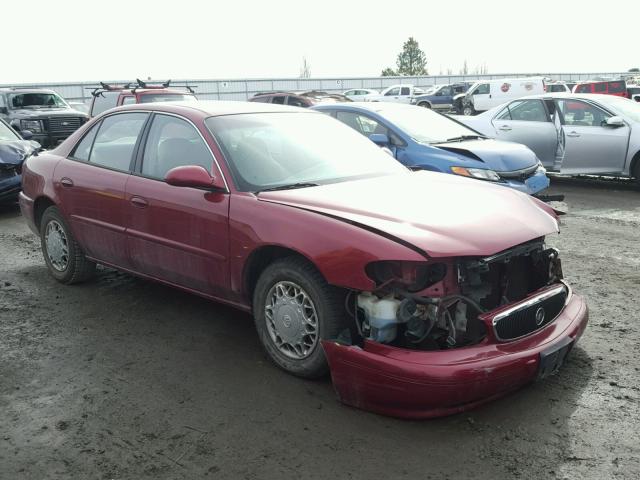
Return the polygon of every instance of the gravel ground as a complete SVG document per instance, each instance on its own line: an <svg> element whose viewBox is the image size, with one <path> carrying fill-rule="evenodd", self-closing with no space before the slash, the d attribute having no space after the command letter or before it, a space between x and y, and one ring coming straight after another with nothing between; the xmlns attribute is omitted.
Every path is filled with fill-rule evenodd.
<svg viewBox="0 0 640 480"><path fill-rule="evenodd" d="M38 241L25 226L16 207L0 209L0 479L364 478L453 479L636 479L640 477L639 339L640 275L640 193L621 182L555 180L550 193L566 193L570 214L564 217L562 234L548 241L561 250L564 271L575 290L587 296L591 310L591 325L559 374L474 411L443 419L415 422L386 418L343 406L336 401L329 380L303 381L277 370L262 353L249 316L188 294L103 268L92 282L67 288L55 282L46 272Z"/></svg>

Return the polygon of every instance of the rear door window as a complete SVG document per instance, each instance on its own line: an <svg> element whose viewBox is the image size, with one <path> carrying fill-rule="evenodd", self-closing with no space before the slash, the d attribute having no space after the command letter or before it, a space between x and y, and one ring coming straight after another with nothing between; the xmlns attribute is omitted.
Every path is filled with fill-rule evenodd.
<svg viewBox="0 0 640 480"><path fill-rule="evenodd" d="M304 107L306 106L304 102L298 97L294 96L288 96L287 99L287 104L291 106Z"/></svg>
<svg viewBox="0 0 640 480"><path fill-rule="evenodd" d="M510 103L498 116L498 119L503 120L529 121L542 122L549 121L549 117L541 100L519 100Z"/></svg>
<svg viewBox="0 0 640 480"><path fill-rule="evenodd" d="M121 171L129 171L133 153L142 128L148 117L148 113L123 113L109 116L102 121L91 150L89 158L89 162L94 164Z"/></svg>
<svg viewBox="0 0 640 480"><path fill-rule="evenodd" d="M281 96L276 96L272 97L272 99L271 103L276 104L284 104L285 102L286 97L283 95L279 95Z"/></svg>
<svg viewBox="0 0 640 480"><path fill-rule="evenodd" d="M593 86L595 87L594 89L595 93L605 93L607 90L607 84L605 83L597 83Z"/></svg>
<svg viewBox="0 0 640 480"><path fill-rule="evenodd" d="M401 94L402 96L406 96L410 95L410 88L408 87L402 87L401 90Z"/></svg>

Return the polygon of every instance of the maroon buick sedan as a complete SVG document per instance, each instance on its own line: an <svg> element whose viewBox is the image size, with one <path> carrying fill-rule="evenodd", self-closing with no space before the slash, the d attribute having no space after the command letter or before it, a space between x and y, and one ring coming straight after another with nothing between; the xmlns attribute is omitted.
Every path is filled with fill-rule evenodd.
<svg viewBox="0 0 640 480"><path fill-rule="evenodd" d="M564 281L558 251L545 245L545 235L558 233L558 221L552 208L527 195L476 180L429 172L411 172L350 127L320 113L274 105L234 102L203 102L184 104L131 105L110 110L92 120L55 149L26 160L20 206L32 230L39 235L48 272L60 282L70 284L90 279L98 263L173 286L253 313L259 338L273 363L293 374L313 379L329 371L338 396L345 403L384 414L411 418L447 415L472 407L556 372L585 329L588 316L585 301Z"/></svg>

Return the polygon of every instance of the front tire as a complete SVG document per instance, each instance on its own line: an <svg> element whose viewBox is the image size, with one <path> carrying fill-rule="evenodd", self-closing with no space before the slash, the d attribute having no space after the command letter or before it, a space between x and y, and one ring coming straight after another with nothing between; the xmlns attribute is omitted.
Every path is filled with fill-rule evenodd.
<svg viewBox="0 0 640 480"><path fill-rule="evenodd" d="M78 283L89 279L95 272L96 264L86 258L81 248L74 238L68 225L57 207L51 206L44 211L40 225L41 249L50 274L61 283L68 284Z"/></svg>
<svg viewBox="0 0 640 480"><path fill-rule="evenodd" d="M638 160L634 166L634 168L632 174L634 178L636 186L636 187L640 189L640 159L638 159Z"/></svg>
<svg viewBox="0 0 640 480"><path fill-rule="evenodd" d="M433 108L432 107L430 103L426 102L421 102L423 103L419 103L418 106L423 107L429 109Z"/></svg>
<svg viewBox="0 0 640 480"><path fill-rule="evenodd" d="M463 114L466 116L472 116L476 114L476 112L473 106L471 105L465 105L463 108Z"/></svg>
<svg viewBox="0 0 640 480"><path fill-rule="evenodd" d="M257 332L264 349L277 366L294 375L306 378L318 378L328 373L328 366L320 340L335 338L347 327L346 311L344 305L346 291L328 284L317 269L305 259L294 257L287 257L275 261L264 270L258 280L253 297L253 311Z"/></svg>

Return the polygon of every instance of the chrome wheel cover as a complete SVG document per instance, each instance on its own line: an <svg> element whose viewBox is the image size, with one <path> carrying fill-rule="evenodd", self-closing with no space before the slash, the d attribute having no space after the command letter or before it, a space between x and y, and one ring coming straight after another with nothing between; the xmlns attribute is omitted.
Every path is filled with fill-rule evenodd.
<svg viewBox="0 0 640 480"><path fill-rule="evenodd" d="M69 260L69 254L68 241L63 227L56 220L52 220L46 225L45 237L46 254L52 267L59 272L66 270Z"/></svg>
<svg viewBox="0 0 640 480"><path fill-rule="evenodd" d="M306 358L313 352L318 342L318 316L314 305L308 294L298 285L289 281L281 281L272 286L267 295L265 307L265 317L267 330L274 344L282 354L292 359L299 360Z"/></svg>

